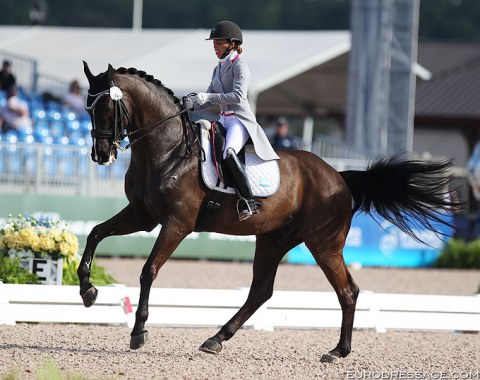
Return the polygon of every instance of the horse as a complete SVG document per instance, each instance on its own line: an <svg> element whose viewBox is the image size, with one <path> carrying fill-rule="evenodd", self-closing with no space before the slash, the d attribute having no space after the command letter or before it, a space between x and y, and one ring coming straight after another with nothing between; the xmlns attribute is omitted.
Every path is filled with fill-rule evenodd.
<svg viewBox="0 0 480 380"><path fill-rule="evenodd" d="M131 160L125 176L125 193L129 203L124 209L106 221L95 226L88 236L82 259L77 272L80 282L80 292L85 308L94 305L98 291L89 281L92 261L98 243L109 236L130 234L139 231L150 231L161 224L161 230L143 267L140 278L140 297L130 338L130 349L138 349L148 341L148 332L145 327L150 289L161 268L186 236L193 232L209 231L223 234L256 235L256 240L251 287L245 303L223 327L198 348L204 352L217 354L222 350L222 342L230 339L264 302L272 296L277 268L285 254L303 241L335 291L342 309L340 339L334 348L321 356L321 362L331 362L350 353L355 309L359 290L344 261L343 250L353 215L357 212L375 212L415 238L412 220L435 232L434 220L442 222L441 214L449 211L453 203L447 196L449 160L428 162L410 158L380 157L364 171L337 171L318 156L306 151L277 149L281 180L277 192L270 197L258 199L262 211L245 221L239 221L236 212L236 195L224 194L221 206L213 217L205 217L205 204L212 199L213 191L204 185L200 173L202 150L198 142L198 127L190 122L181 100L158 80L142 71L132 68L113 68L110 64L105 72L93 75L84 60L84 71L89 83L86 107L90 114L92 125L92 160L101 165L113 164L123 138L128 137L129 143L125 148L131 148Z"/></svg>

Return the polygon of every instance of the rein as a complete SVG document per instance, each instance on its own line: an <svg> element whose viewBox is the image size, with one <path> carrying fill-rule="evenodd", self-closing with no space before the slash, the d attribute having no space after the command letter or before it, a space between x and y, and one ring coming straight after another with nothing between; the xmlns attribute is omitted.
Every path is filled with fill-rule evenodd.
<svg viewBox="0 0 480 380"><path fill-rule="evenodd" d="M122 139L123 140L127 136L129 139L138 133L146 130L146 132L136 139L132 141L124 147L122 147L117 144L117 147L124 151L128 149L137 142L149 135L157 128L161 126L172 119L185 113L187 110L185 107L176 113L166 118L161 120L156 124L152 126L148 127L143 127L135 131L130 132L125 135ZM182 125L184 121L182 117ZM118 143L122 140L117 141Z"/></svg>

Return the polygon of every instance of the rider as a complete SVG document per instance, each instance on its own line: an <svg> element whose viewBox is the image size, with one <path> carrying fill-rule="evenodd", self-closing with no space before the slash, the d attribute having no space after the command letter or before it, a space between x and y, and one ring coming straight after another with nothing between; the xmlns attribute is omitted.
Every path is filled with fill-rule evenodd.
<svg viewBox="0 0 480 380"><path fill-rule="evenodd" d="M208 115L214 120L218 120L226 129L226 144L224 154L224 159L233 175L238 194L237 208L240 221L244 220L259 212L260 204L254 200L249 182L243 165L237 155L250 137L252 141L256 154L263 160L279 159L263 130L257 122L254 114L250 107L247 97L247 92L250 76L250 72L247 63L241 58L243 38L241 30L238 25L230 21L221 21L214 25L207 40L212 40L215 53L219 61L213 72L212 79L206 93L199 93L192 97L194 111L206 110L213 105L219 105L220 114ZM204 116L200 113L192 112L192 119L196 121Z"/></svg>

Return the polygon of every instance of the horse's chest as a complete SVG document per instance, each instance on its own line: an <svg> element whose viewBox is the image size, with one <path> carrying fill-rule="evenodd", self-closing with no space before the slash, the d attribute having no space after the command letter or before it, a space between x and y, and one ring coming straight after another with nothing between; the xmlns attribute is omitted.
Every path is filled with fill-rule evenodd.
<svg viewBox="0 0 480 380"><path fill-rule="evenodd" d="M147 185L143 187L141 191L136 192L134 196L139 200L141 200L147 208L156 208L160 207L174 198L176 193L178 196L178 189L175 185L178 180L178 176L172 176L164 178L160 180L156 180L150 181Z"/></svg>

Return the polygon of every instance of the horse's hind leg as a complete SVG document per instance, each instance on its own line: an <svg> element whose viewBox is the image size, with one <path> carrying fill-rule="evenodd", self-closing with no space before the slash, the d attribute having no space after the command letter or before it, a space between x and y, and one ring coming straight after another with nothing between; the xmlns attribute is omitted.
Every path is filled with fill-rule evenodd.
<svg viewBox="0 0 480 380"><path fill-rule="evenodd" d="M229 340L254 313L258 308L272 296L275 277L278 266L285 253L299 243L300 239L291 236L279 244L279 235L272 234L268 235L257 235L255 255L253 265L253 279L247 299L245 303L239 310L220 330L216 335L210 338L201 345L199 350L210 353L217 353L221 351L223 341Z"/></svg>
<svg viewBox="0 0 480 380"><path fill-rule="evenodd" d="M342 320L340 340L336 347L328 353L323 355L321 359L322 362L333 362L336 358L347 356L351 350L351 342L356 302L359 292L359 288L355 283L344 262L342 249L335 252L334 250L324 251L319 254L315 252L316 248L312 247L307 244L314 256L318 264L322 269L331 285L333 286L339 300L342 310Z"/></svg>
<svg viewBox="0 0 480 380"><path fill-rule="evenodd" d="M156 226L147 215L135 208L130 204L120 212L108 220L94 227L88 236L86 246L83 254L82 259L77 271L80 283L80 294L83 300L85 307L89 307L93 305L96 299L98 292L96 288L90 283L90 274L93 257L97 246L105 237L116 235L124 235L143 230L150 231Z"/></svg>

